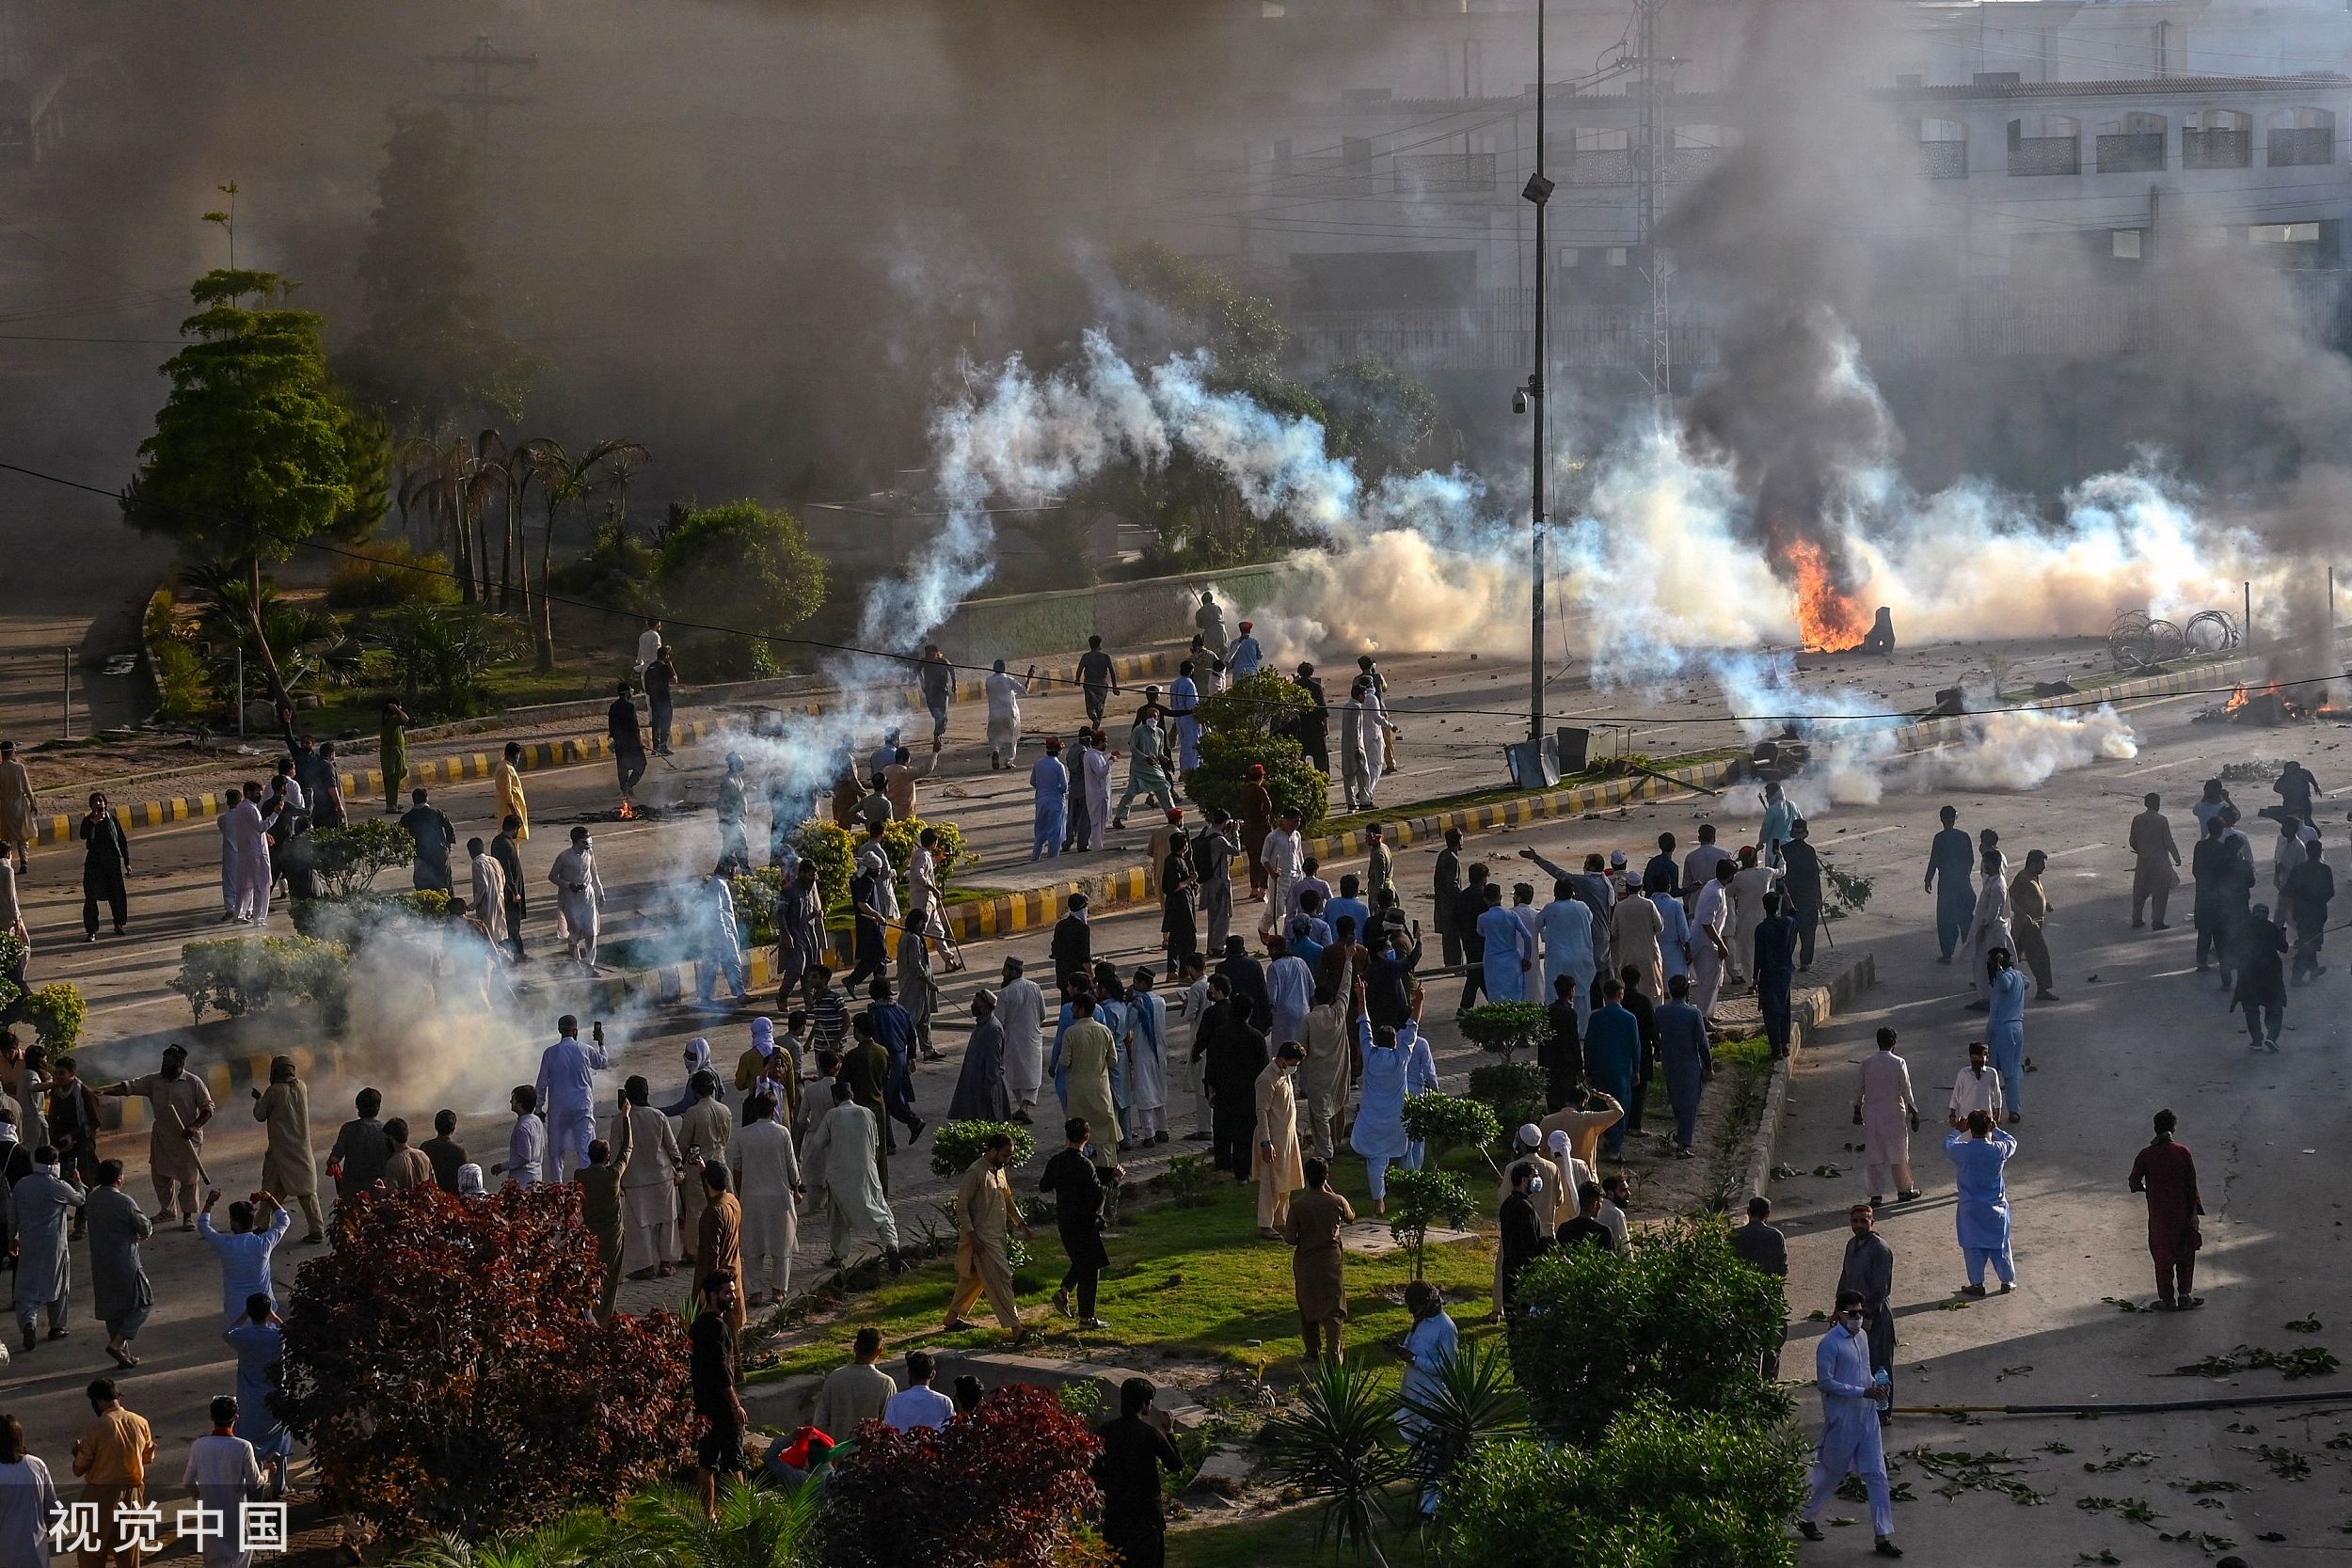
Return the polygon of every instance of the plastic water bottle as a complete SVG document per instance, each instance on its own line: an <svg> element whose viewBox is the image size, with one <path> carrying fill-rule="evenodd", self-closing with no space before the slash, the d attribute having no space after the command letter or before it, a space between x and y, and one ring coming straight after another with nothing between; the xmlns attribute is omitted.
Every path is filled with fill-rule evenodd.
<svg viewBox="0 0 2352 1568"><path fill-rule="evenodd" d="M1872 1395L1874 1403L1882 1419L1891 1415L1892 1400L1891 1375L1887 1370L1880 1369L1874 1371L1872 1382Z"/></svg>

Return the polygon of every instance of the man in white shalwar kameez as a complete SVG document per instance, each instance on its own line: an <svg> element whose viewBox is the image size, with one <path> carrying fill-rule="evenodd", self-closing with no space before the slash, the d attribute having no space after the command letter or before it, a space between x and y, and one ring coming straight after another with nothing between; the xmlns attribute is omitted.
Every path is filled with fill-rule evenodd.
<svg viewBox="0 0 2352 1568"><path fill-rule="evenodd" d="M741 1208L740 1258L747 1306L759 1306L768 1300L782 1301L790 1295L792 1260L798 1244L798 1197L803 1182L792 1132L775 1118L776 1097L764 1091L755 1094L749 1103L752 1118L730 1138L727 1148Z"/></svg>
<svg viewBox="0 0 2352 1568"><path fill-rule="evenodd" d="M1120 1044L1119 1058L1127 1074L1130 1117L1126 1119L1126 1129L1136 1146L1167 1141L1167 1069L1168 1017L1166 1002L1153 991L1154 974L1149 966L1135 969L1126 1001L1125 1037Z"/></svg>
<svg viewBox="0 0 2352 1568"><path fill-rule="evenodd" d="M1299 814L1286 810L1279 815L1276 827L1265 836L1260 855L1268 878L1268 889L1260 925L1261 935L1276 932L1290 910L1296 882L1303 874L1304 853Z"/></svg>
<svg viewBox="0 0 2352 1568"><path fill-rule="evenodd" d="M1979 998L1970 1005L1971 1010L1989 1010L1989 956L1995 947L2015 952L2005 856L1996 849L1981 855L1979 896L1967 933L1967 945L1970 956L1969 983Z"/></svg>
<svg viewBox="0 0 2352 1568"><path fill-rule="evenodd" d="M1729 878L1724 873L1735 863L1727 859L1716 863L1716 877L1698 892L1693 910L1692 940L1693 989L1691 1001L1711 1022L1728 965L1730 951L1727 934L1730 918Z"/></svg>
<svg viewBox="0 0 2352 1568"><path fill-rule="evenodd" d="M237 1399L222 1395L210 1402L211 1433L193 1441L181 1484L191 1490L200 1510L220 1514L221 1533L199 1536L200 1560L209 1568L252 1568L256 1554L239 1547L246 1531L241 1522L244 1504L259 1496L264 1481L252 1442L236 1435L233 1429L240 1414Z"/></svg>
<svg viewBox="0 0 2352 1568"><path fill-rule="evenodd" d="M1349 1096L1354 1084L1358 1032L1349 1026L1350 1016L1356 1006L1359 977L1354 958L1342 967L1341 978L1328 998L1309 1008L1303 1039L1308 1054L1298 1073L1298 1085L1306 1097L1305 1135L1327 1164L1335 1160L1346 1129Z"/></svg>
<svg viewBox="0 0 2352 1568"><path fill-rule="evenodd" d="M471 886L471 911L482 923L488 940L496 946L505 946L510 935L506 925L505 877L502 867L485 852L485 841L478 836L468 840Z"/></svg>
<svg viewBox="0 0 2352 1568"><path fill-rule="evenodd" d="M834 1107L819 1123L806 1148L804 1167L819 1184L829 1212L828 1265L837 1267L844 1261L845 1246L860 1229L876 1235L890 1259L898 1258L898 1234L875 1161L880 1133L872 1112L850 1100L850 1085L836 1081L833 1088Z"/></svg>
<svg viewBox="0 0 2352 1568"><path fill-rule="evenodd" d="M1180 773L1189 773L1200 766L1200 743L1203 728L1197 715L1200 689L1192 677L1194 665L1187 659L1181 665L1178 676L1171 682L1168 692L1168 710L1175 721Z"/></svg>
<svg viewBox="0 0 2352 1568"><path fill-rule="evenodd" d="M561 936L571 958L593 971L596 967L601 909L605 896L594 857L593 842L586 827L572 828L570 847L556 856L547 879L555 889Z"/></svg>
<svg viewBox="0 0 2352 1568"><path fill-rule="evenodd" d="M1374 804L1374 792L1381 776L1382 740L1372 705L1376 700L1372 696L1369 682L1359 681L1352 688L1350 698L1341 710L1340 757L1344 797L1348 810L1370 810Z"/></svg>
<svg viewBox="0 0 2352 1568"><path fill-rule="evenodd" d="M1914 1184L1909 1140L1920 1120L1906 1061L1896 1053L1897 1031L1883 1026L1877 1031L1877 1051L1861 1065L1853 1112L1854 1124L1863 1127L1867 1183L1872 1207L1878 1206L1891 1178L1899 1201L1911 1201L1919 1196Z"/></svg>
<svg viewBox="0 0 2352 1568"><path fill-rule="evenodd" d="M624 1085L625 1110L618 1114L606 1140L611 1147L620 1148L619 1115L628 1118L633 1153L622 1183L623 1219L622 1272L636 1278L651 1274L669 1275L683 1256L679 1233L680 1189L686 1178L685 1164L670 1117L649 1104L649 1087L643 1076L631 1076Z"/></svg>
<svg viewBox="0 0 2352 1568"><path fill-rule="evenodd" d="M534 1086L535 1104L545 1112L548 1126L545 1178L559 1185L568 1180L571 1172L586 1164L588 1147L595 1136L594 1071L611 1067L599 1022L596 1026L594 1045L584 1046L579 1041L577 1017L566 1013L558 1020L559 1039L544 1051Z"/></svg>
<svg viewBox="0 0 2352 1568"><path fill-rule="evenodd" d="M1083 749L1080 753L1089 837L1086 847L1098 852L1105 847L1110 808L1113 759L1106 747L1099 741Z"/></svg>
<svg viewBox="0 0 2352 1568"><path fill-rule="evenodd" d="M1023 678L1009 676L1004 659L997 659L983 684L988 709L987 727L992 770L1013 767L1019 743L1021 717L1019 699L1027 693L1036 672L1033 664Z"/></svg>
<svg viewBox="0 0 2352 1568"><path fill-rule="evenodd" d="M1878 1554L1890 1557L1901 1555L1893 1541L1894 1522L1891 1489L1886 1473L1863 1301L1859 1291L1844 1291L1837 1296L1834 1323L1817 1347L1817 1379L1822 1397L1824 1422L1810 1480L1807 1498L1799 1515L1799 1531L1808 1542L1824 1539L1817 1520L1848 1474L1858 1475L1865 1483Z"/></svg>
<svg viewBox="0 0 2352 1568"><path fill-rule="evenodd" d="M225 844L236 871L232 882L234 904L230 912L240 922L260 923L267 921L272 886L270 851L266 827L259 806L260 788L257 783L244 784L244 797L230 814L223 830Z"/></svg>
<svg viewBox="0 0 2352 1568"><path fill-rule="evenodd" d="M1014 1121L1028 1122L1041 1088L1045 1057L1042 1031L1047 1005L1040 986L1025 977L1022 959L1007 958L997 993L994 1018L1004 1034L1004 1075Z"/></svg>
<svg viewBox="0 0 2352 1568"><path fill-rule="evenodd" d="M1726 936L1731 957L1730 970L1736 981L1750 978L1746 972L1753 964L1756 927L1764 918L1763 897L1776 886L1782 875L1778 869L1756 860L1753 850L1742 849L1741 863L1728 889L1732 910L1731 927Z"/></svg>

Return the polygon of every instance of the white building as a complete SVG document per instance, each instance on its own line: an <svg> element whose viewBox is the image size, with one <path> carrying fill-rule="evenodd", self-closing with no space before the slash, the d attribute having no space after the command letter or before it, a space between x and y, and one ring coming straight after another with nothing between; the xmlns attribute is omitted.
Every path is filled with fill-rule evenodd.
<svg viewBox="0 0 2352 1568"><path fill-rule="evenodd" d="M1822 116L1851 120L1851 135L1916 142L1891 157L1882 231L1854 237L1899 262L1902 279L1947 304L1969 295L2003 308L1980 312L1992 352L2047 347L2051 333L2111 337L2129 303L2114 286L2175 244L2254 245L2284 266L2331 271L2344 265L2352 182L2337 126L2352 119L2352 13L2323 0L1893 0L1887 41L1871 51L1877 80L1821 104ZM1162 236L1190 253L1217 258L1285 300L1311 354L1370 352L1440 372L1518 365L1532 297L1531 208L1519 193L1534 166L1533 1L1264 0L1238 25L1259 30L1267 74L1301 85L1161 149ZM1554 325L1567 368L1646 370L1650 288L1638 207L1644 102L1631 4L1559 0L1549 8L1549 104L1546 170L1558 185L1549 214ZM1722 0L1664 0L1657 15L1659 205L1666 216L1743 139L1740 50L1755 9ZM1687 373L1710 360L1706 300L1671 284L1677 363ZM1888 301L1889 330L1915 314ZM2031 280L2036 310L2011 309Z"/></svg>

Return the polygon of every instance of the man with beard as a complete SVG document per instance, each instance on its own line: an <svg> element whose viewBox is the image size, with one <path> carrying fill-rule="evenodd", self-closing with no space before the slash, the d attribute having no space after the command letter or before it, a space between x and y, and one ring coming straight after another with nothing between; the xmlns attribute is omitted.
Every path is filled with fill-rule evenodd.
<svg viewBox="0 0 2352 1568"><path fill-rule="evenodd" d="M159 1206L153 1218L158 1224L180 1218L183 1229L194 1229L199 1185L203 1180L199 1153L203 1126L213 1118L215 1107L202 1077L186 1071L187 1052L175 1043L164 1049L158 1071L136 1080L124 1080L99 1091L103 1097L145 1097L151 1103L151 1169Z"/></svg>

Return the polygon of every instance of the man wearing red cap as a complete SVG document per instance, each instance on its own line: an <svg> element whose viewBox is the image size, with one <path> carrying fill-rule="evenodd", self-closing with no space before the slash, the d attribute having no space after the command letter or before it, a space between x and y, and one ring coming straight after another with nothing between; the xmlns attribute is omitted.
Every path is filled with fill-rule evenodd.
<svg viewBox="0 0 2352 1568"><path fill-rule="evenodd" d="M1232 644L1228 656L1229 668L1233 678L1237 680L1257 673L1263 666L1264 657L1263 647L1253 633L1253 622L1244 619L1239 624L1241 635Z"/></svg>

